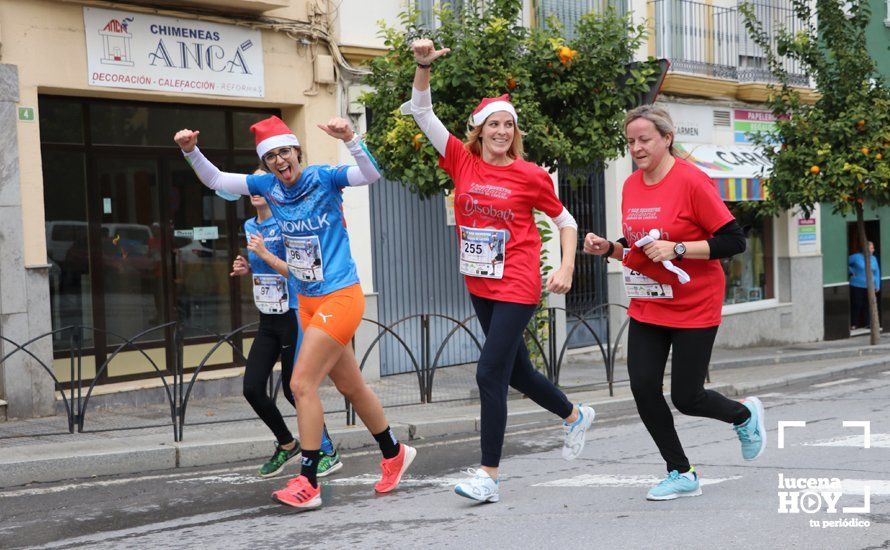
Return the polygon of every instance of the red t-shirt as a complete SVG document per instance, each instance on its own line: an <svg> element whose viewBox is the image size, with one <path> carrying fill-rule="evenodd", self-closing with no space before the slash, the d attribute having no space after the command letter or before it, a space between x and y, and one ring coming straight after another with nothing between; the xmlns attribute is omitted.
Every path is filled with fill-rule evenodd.
<svg viewBox="0 0 890 550"><path fill-rule="evenodd" d="M503 263L503 278L493 278L465 275L466 284L470 293L476 296L506 302L525 304L538 304L541 293L540 257L541 241L531 209L538 209L552 218L558 216L564 208L555 193L552 180L547 172L536 165L518 158L507 166L496 166L488 164L465 149L464 144L452 134L447 143L445 156L439 158L439 164L455 182L454 206L458 237L463 244L468 234L467 228L499 230L491 233L506 236L504 250L492 252L491 257L498 256Z"/></svg>
<svg viewBox="0 0 890 550"><path fill-rule="evenodd" d="M647 234L653 228L661 230L661 239L676 242L686 242L706 240L712 237L714 232L734 219L721 198L713 181L703 172L693 165L681 159L675 159L674 165L663 180L654 185L645 185L641 169L634 172L625 182L622 194L622 230L627 243L632 244ZM641 322L676 328L702 328L720 325L725 286L725 276L719 260L702 260L685 258L675 264L690 275L691 281L684 285L673 283L673 299L632 298L628 313L630 317Z"/></svg>

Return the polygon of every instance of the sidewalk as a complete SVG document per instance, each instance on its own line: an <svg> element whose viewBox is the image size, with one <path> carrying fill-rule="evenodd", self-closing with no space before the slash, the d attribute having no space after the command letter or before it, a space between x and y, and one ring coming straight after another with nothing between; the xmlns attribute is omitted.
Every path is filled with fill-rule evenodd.
<svg viewBox="0 0 890 550"><path fill-rule="evenodd" d="M189 403L183 441L175 444L168 405L148 405L107 409L92 407L87 412L84 433L68 434L65 415L39 419L15 420L0 424L0 487L95 476L134 473L268 458L273 448L274 439L240 396L211 399L196 399ZM868 346L866 337L831 342L713 351L710 387L731 397L750 395L802 382L814 383L864 373L890 369L890 335L877 346ZM432 403L419 405L419 392L415 374L386 378L372 385L387 407L386 414L399 439L408 440L478 432L479 422L472 365L437 370ZM635 407L627 384L626 365L616 364L614 396L609 396L602 359L598 351L567 356L559 381L573 402L591 403L600 418L635 413ZM359 449L374 442L363 426L346 426L343 401L330 386L323 390L326 410L331 411L326 419L334 440L344 450ZM551 414L516 394L509 403L510 425L551 422L557 425ZM285 412L287 403L280 398L279 407Z"/></svg>

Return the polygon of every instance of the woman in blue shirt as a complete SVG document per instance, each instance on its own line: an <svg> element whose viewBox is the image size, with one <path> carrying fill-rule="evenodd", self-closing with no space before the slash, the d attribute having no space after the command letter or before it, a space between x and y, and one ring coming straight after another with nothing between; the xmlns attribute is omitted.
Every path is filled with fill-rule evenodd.
<svg viewBox="0 0 890 550"><path fill-rule="evenodd" d="M863 327L870 327L868 299L864 253L858 252L849 256L848 261L850 280L851 312L851 330ZM874 242L868 241L875 292L880 290L881 277L879 263L875 255Z"/></svg>

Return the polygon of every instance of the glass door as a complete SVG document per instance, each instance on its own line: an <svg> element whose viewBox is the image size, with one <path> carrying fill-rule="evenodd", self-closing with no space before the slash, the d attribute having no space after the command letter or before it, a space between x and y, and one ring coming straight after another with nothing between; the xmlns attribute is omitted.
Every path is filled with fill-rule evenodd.
<svg viewBox="0 0 890 550"><path fill-rule="evenodd" d="M95 179L92 186L93 202L99 223L92 226L93 242L98 242L97 253L91 255L94 291L94 307L103 327L109 332L104 342L106 355L122 342L146 329L164 323L169 319L164 302L164 287L159 183L157 161L143 157L117 155L111 156L97 155L94 160ZM117 376L135 374L152 369L150 365L136 357L134 352L128 352L111 364L106 376ZM162 350L166 334L161 330L151 332L136 340L142 345L156 343ZM163 364L163 352L156 358Z"/></svg>

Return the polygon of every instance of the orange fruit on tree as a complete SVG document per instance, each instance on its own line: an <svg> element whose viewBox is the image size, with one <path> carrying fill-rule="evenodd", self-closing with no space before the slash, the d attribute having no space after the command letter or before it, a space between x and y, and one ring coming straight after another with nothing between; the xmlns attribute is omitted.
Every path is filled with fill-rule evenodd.
<svg viewBox="0 0 890 550"><path fill-rule="evenodd" d="M517 86L518 84L516 80L511 76L512 77L508 77L506 81L506 85L509 90L514 90Z"/></svg>
<svg viewBox="0 0 890 550"><path fill-rule="evenodd" d="M819 174L821 170L819 166L817 165L813 165L812 167L811 165L810 172L813 174Z"/></svg>
<svg viewBox="0 0 890 550"><path fill-rule="evenodd" d="M868 147L863 147L861 150L862 154L864 155L868 155L870 151Z"/></svg>
<svg viewBox="0 0 890 550"><path fill-rule="evenodd" d="M877 153L875 156L875 159L878 160L882 160L882 158L883 158L881 153Z"/></svg>
<svg viewBox="0 0 890 550"><path fill-rule="evenodd" d="M412 140L415 150L419 150L421 148L422 144L422 140L424 136L424 134L420 133L418 133L414 135Z"/></svg>
<svg viewBox="0 0 890 550"><path fill-rule="evenodd" d="M861 128L861 127L865 126L866 122L864 119L860 119L857 123L857 126Z"/></svg>

